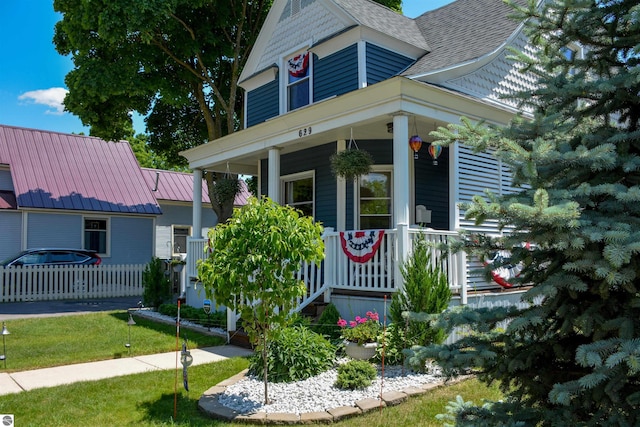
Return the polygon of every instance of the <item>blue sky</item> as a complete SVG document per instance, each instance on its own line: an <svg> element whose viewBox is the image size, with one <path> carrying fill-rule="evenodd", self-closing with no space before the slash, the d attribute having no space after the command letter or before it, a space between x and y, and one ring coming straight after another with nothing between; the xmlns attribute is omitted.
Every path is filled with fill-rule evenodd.
<svg viewBox="0 0 640 427"><path fill-rule="evenodd" d="M53 11L53 0L0 0L0 16L2 20L0 27L0 45L2 52L0 56L0 124L24 127L68 133L90 132L77 117L63 110L62 101L67 90L63 79L73 66L71 59L58 54L52 43L54 25L61 17ZM449 3L454 0L403 0L403 13L410 17L415 17L426 11ZM137 132L144 132L143 122L137 119L134 124Z"/></svg>

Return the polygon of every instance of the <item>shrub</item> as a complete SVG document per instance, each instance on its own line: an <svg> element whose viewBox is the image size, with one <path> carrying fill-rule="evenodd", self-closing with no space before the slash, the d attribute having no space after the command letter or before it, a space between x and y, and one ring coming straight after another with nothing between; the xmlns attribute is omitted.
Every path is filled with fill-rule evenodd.
<svg viewBox="0 0 640 427"><path fill-rule="evenodd" d="M328 338L332 342L339 340L341 337L341 329L337 323L340 318L340 314L334 304L329 303L321 314L316 325L312 326L313 331Z"/></svg>
<svg viewBox="0 0 640 427"><path fill-rule="evenodd" d="M439 314L446 310L451 300L451 290L446 276L431 257L431 249L428 245L423 234L419 233L413 243L413 250L411 255L402 266L402 273L404 284L402 290L394 294L390 306L390 317L393 324L403 325L408 347L415 345L423 346L433 343L441 344L446 337L443 329L433 328L428 322L411 320L407 323L406 319L402 317L402 312L409 312L435 314Z"/></svg>
<svg viewBox="0 0 640 427"><path fill-rule="evenodd" d="M166 269L164 261L157 257L153 257L146 267L142 274L143 292L143 303L147 306L158 307L166 301L170 300L172 295L171 292L169 276L165 274Z"/></svg>
<svg viewBox="0 0 640 427"><path fill-rule="evenodd" d="M273 382L290 382L302 380L312 377L329 369L333 364L335 352L335 347L322 336L302 326L294 326L281 329L274 340L270 341L267 347L267 365L269 380ZM249 373L257 377L263 377L264 362L262 352L256 352L250 362Z"/></svg>
<svg viewBox="0 0 640 427"><path fill-rule="evenodd" d="M181 319L185 320L205 326L226 329L226 311L212 311L208 317L202 308L197 308L187 305L181 305ZM162 304L158 309L158 313L175 318L177 317L177 304Z"/></svg>
<svg viewBox="0 0 640 427"><path fill-rule="evenodd" d="M368 387L376 377L377 373L377 370L374 365L369 362L362 360L352 360L343 364L338 367L338 375L335 384L336 388L353 390L356 389L362 389Z"/></svg>
<svg viewBox="0 0 640 427"><path fill-rule="evenodd" d="M391 323L386 328L384 332L384 346L378 345L376 352L376 361L382 361L382 353L384 350L384 362L388 365L400 365L404 364L404 356L403 351L407 346L404 330L404 326L399 324Z"/></svg>

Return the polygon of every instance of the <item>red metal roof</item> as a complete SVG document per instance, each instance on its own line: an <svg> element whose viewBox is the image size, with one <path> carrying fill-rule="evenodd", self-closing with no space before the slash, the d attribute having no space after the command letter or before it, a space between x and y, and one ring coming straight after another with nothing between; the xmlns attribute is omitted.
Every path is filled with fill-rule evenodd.
<svg viewBox="0 0 640 427"><path fill-rule="evenodd" d="M109 142L93 137L67 134L0 125L0 164L9 164L18 206L34 208L79 210L126 213L131 214L161 214L160 209L153 194L145 181L134 154L126 141Z"/></svg>
<svg viewBox="0 0 640 427"><path fill-rule="evenodd" d="M155 193L155 197L160 200L191 202L193 197L193 175L189 173L161 170L156 169L142 168L145 179L150 189L156 189ZM245 205L250 194L248 191L245 181L241 180L241 190L234 201L234 205L239 206ZM207 182L203 179L202 188L202 203L210 204ZM157 178L157 189L156 186L156 176Z"/></svg>

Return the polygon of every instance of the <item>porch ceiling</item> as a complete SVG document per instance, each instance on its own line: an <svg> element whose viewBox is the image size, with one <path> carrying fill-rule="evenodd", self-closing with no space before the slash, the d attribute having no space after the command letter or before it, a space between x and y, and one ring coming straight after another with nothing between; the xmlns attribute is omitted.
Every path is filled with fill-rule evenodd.
<svg viewBox="0 0 640 427"><path fill-rule="evenodd" d="M393 115L404 114L414 116L417 129L423 140L435 126L458 121L461 115L477 120L484 119L495 124L506 124L515 112L452 91L402 77L395 77L383 82L311 105L180 153L188 159L191 168L224 172L228 168L233 173L257 175L259 160L267 157L270 149L277 148L284 154L340 140L349 140L352 131L355 140L393 138L387 131L387 123L392 122ZM409 132L414 133L414 118L410 117Z"/></svg>

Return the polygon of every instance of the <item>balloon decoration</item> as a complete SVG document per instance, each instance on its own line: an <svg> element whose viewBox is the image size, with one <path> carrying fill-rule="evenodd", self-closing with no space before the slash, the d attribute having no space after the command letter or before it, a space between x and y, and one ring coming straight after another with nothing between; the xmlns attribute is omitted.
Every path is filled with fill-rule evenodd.
<svg viewBox="0 0 640 427"><path fill-rule="evenodd" d="M416 135L411 136L409 140L409 144L410 148L414 151L414 159L418 159L418 151L419 151L421 147L423 142L421 138L416 134Z"/></svg>
<svg viewBox="0 0 640 427"><path fill-rule="evenodd" d="M428 151L431 156L433 160L433 165L438 165L438 161L437 160L440 155L442 151L442 147L431 144L428 149Z"/></svg>

